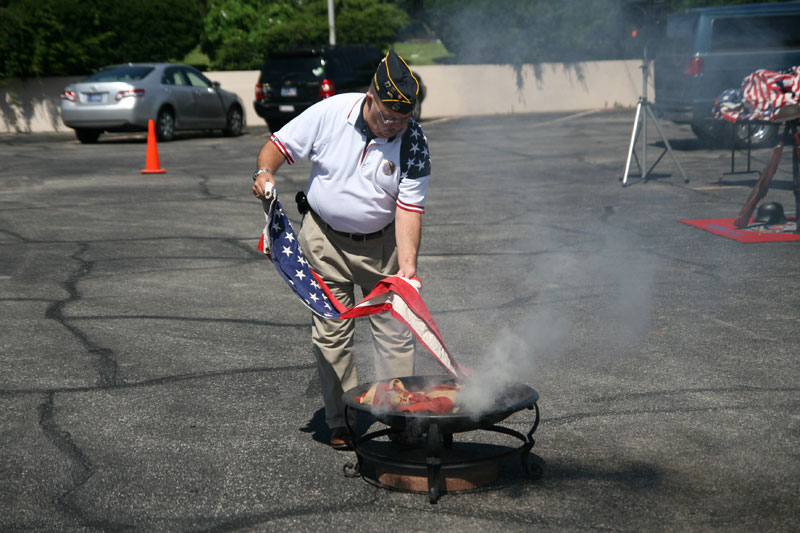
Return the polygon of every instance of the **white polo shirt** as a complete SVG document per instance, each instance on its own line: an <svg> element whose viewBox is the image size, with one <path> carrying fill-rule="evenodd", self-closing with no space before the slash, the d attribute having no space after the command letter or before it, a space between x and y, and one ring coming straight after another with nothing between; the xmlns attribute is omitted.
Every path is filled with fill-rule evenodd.
<svg viewBox="0 0 800 533"><path fill-rule="evenodd" d="M412 120L403 132L389 139L370 138L362 114L365 93L343 93L318 102L272 135L271 140L290 164L307 156L313 165L306 193L310 207L335 230L366 235L379 230L393 222L396 207L423 214L431 167L427 141L418 123Z"/></svg>

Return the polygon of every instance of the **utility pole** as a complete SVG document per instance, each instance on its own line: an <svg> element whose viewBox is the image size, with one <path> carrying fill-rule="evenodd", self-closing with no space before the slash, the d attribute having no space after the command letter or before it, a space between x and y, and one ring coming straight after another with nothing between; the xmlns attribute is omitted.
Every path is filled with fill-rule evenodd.
<svg viewBox="0 0 800 533"><path fill-rule="evenodd" d="M334 0L327 0L328 13L329 33L329 44L333 46L336 44L335 25L334 4Z"/></svg>

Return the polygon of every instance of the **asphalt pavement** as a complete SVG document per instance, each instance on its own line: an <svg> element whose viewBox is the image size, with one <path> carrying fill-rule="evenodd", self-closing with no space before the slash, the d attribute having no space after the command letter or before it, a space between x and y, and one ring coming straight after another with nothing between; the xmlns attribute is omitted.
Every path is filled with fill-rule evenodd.
<svg viewBox="0 0 800 533"><path fill-rule="evenodd" d="M754 173L719 176L731 167L731 151L698 143L687 127L661 123L690 182L685 184L669 155L660 159L647 183L634 172L627 187L620 187L634 116L632 109L587 113L502 116L423 121L434 163L419 264L423 297L457 360L491 383L510 379L538 390L541 416L529 464L543 468L541 479L529 478L516 456L502 462L497 481L476 491L443 495L434 506L425 494L391 491L343 473L356 454L331 450L310 345L310 315L255 247L265 219L249 190L257 152L270 135L264 127L251 127L239 138L195 134L157 145L164 174L145 174L145 134L107 134L95 145L80 145L71 134L0 135L0 530L71 531L579 531L796 531L800 525L800 400L798 243L743 244L678 222L682 219L735 217L756 180ZM311 164L304 161L280 169L277 186L294 224L300 224L292 199L305 182ZM767 197L792 210L791 155L787 149ZM360 382L374 379L369 334L360 320L356 345ZM478 431L455 436L479 447L506 445L501 436ZM524 409L505 420L506 427L523 433L531 428L533 412ZM417 373L443 373L428 354L419 351ZM661 138L653 129L648 136L648 165L661 153ZM770 150L753 150L752 168L764 167ZM736 153L736 170L746 169L746 155Z"/></svg>

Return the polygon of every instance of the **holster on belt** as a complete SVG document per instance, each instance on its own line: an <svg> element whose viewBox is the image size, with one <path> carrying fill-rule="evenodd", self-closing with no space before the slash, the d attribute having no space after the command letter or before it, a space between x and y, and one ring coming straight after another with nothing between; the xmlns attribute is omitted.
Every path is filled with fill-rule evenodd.
<svg viewBox="0 0 800 533"><path fill-rule="evenodd" d="M298 211L301 215L305 215L309 211L310 207L305 194L304 191L298 191L295 197L296 202Z"/></svg>

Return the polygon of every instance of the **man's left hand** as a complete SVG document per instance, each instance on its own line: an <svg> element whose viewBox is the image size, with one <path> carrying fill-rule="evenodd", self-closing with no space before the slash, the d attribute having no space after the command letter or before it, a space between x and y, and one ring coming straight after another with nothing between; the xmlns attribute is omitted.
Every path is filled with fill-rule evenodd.
<svg viewBox="0 0 800 533"><path fill-rule="evenodd" d="M413 278L416 274L416 268L408 267L401 267L398 271L396 275L409 279Z"/></svg>

